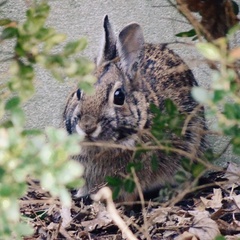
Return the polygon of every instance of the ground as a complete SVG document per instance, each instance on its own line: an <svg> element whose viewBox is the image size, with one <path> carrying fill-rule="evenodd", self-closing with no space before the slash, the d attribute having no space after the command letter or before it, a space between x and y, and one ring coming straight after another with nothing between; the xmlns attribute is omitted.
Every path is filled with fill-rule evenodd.
<svg viewBox="0 0 240 240"><path fill-rule="evenodd" d="M174 201L168 201L164 203L153 201L147 201L132 205L120 204L115 204L118 214L137 239L162 239L191 240L198 239L207 240L215 239L216 236L223 235L227 240L240 239L240 170L238 166L234 164L229 164L226 172L214 172L203 178L199 182L198 186L191 192L187 194L173 205L171 205ZM126 231L121 232L117 224L113 222L114 215L108 212L107 203L94 202L89 199L73 199L71 209L61 207L60 201L51 197L48 193L42 190L37 181L29 181L29 189L27 195L21 199L21 213L31 219L30 223L34 226L35 232L32 237L26 237L25 240L36 239L102 239L106 240L115 239L115 240L126 239ZM219 236L219 240L225 239Z"/></svg>

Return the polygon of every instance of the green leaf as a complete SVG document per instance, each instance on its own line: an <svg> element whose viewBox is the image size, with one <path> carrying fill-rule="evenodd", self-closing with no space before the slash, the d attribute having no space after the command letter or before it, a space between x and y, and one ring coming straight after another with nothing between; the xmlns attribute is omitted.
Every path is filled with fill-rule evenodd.
<svg viewBox="0 0 240 240"><path fill-rule="evenodd" d="M234 137L232 140L233 148L233 152L238 155L240 155L240 136L236 136L238 137Z"/></svg>
<svg viewBox="0 0 240 240"><path fill-rule="evenodd" d="M84 38L81 39L77 41L67 43L65 47L64 48L64 54L65 56L69 56L69 55L77 53L77 52L82 50L86 48L87 44L87 40Z"/></svg>
<svg viewBox="0 0 240 240"><path fill-rule="evenodd" d="M196 46L197 50L206 58L212 61L219 61L223 58L222 57L219 47L218 49L214 44L208 43L197 43Z"/></svg>
<svg viewBox="0 0 240 240"><path fill-rule="evenodd" d="M93 89L92 84L84 81L81 81L78 85L80 89L82 89L85 93L89 94L93 94L94 92L94 87Z"/></svg>
<svg viewBox="0 0 240 240"><path fill-rule="evenodd" d="M5 184L1 186L0 191L1 198L2 197L9 197L11 195L12 191L11 187L5 183Z"/></svg>
<svg viewBox="0 0 240 240"><path fill-rule="evenodd" d="M3 167L0 167L0 179L1 183L4 176L6 171L5 170Z"/></svg>
<svg viewBox="0 0 240 240"><path fill-rule="evenodd" d="M19 207L18 203L15 198L11 197L7 197L9 198L5 198L7 199L5 200L9 202L6 204L5 203L6 208L5 211L6 209L8 213L8 217L7 215L8 220L9 220L14 222L18 220L20 216Z"/></svg>
<svg viewBox="0 0 240 240"><path fill-rule="evenodd" d="M20 108L16 108L12 110L12 115L11 119L14 125L18 127L23 127L25 123L25 116L24 111Z"/></svg>
<svg viewBox="0 0 240 240"><path fill-rule="evenodd" d="M174 179L175 179L177 183L182 183L186 181L187 177L185 172L183 171L179 171L175 174Z"/></svg>
<svg viewBox="0 0 240 240"><path fill-rule="evenodd" d="M235 34L238 30L239 32L240 26L239 24L237 24L235 25L228 30L228 37L227 35L228 38Z"/></svg>
<svg viewBox="0 0 240 240"><path fill-rule="evenodd" d="M240 129L238 125L233 125L235 126L228 127L222 126L222 130L223 129L225 135L230 136L237 136L239 135L240 137Z"/></svg>
<svg viewBox="0 0 240 240"><path fill-rule="evenodd" d="M19 222L15 227L16 232L21 236L31 236L34 232L34 230L29 224L25 223Z"/></svg>
<svg viewBox="0 0 240 240"><path fill-rule="evenodd" d="M192 171L191 171L193 175L194 178L195 176L195 178L199 176L205 169L205 166L199 163L197 164L193 164L192 167Z"/></svg>
<svg viewBox="0 0 240 240"><path fill-rule="evenodd" d="M107 176L106 179L106 180L109 185L110 186L114 187L123 185L123 183L121 179L120 178Z"/></svg>
<svg viewBox="0 0 240 240"><path fill-rule="evenodd" d="M134 181L131 179L129 178L125 180L124 183L124 188L127 192L132 193L134 190L136 185Z"/></svg>
<svg viewBox="0 0 240 240"><path fill-rule="evenodd" d="M216 236L214 240L225 240L227 239L223 236L217 236L217 238Z"/></svg>
<svg viewBox="0 0 240 240"><path fill-rule="evenodd" d="M69 207L70 209L71 205L71 201L72 201L70 194L66 188L60 188L59 191L59 195L61 202L63 205L64 206ZM51 189L50 192L52 192Z"/></svg>
<svg viewBox="0 0 240 240"><path fill-rule="evenodd" d="M7 25L13 21L10 19L0 19L0 26L4 26Z"/></svg>
<svg viewBox="0 0 240 240"><path fill-rule="evenodd" d="M184 158L181 160L181 164L183 168L183 169L189 172L191 171L192 164L190 160L186 158Z"/></svg>
<svg viewBox="0 0 240 240"><path fill-rule="evenodd" d="M175 36L180 37L192 37L196 35L196 33L195 29L191 29L191 30L185 32L181 32L175 35Z"/></svg>
<svg viewBox="0 0 240 240"><path fill-rule="evenodd" d="M121 188L120 186L117 186L113 188L112 196L114 200L117 199L118 196L120 192Z"/></svg>
<svg viewBox="0 0 240 240"><path fill-rule="evenodd" d="M225 116L229 119L235 119L240 120L240 105L236 103L233 104L227 103L224 106L224 112Z"/></svg>
<svg viewBox="0 0 240 240"><path fill-rule="evenodd" d="M7 27L9 28L5 28L2 32L1 39L4 39L2 40L13 38L17 36L18 32L17 28L13 27Z"/></svg>
<svg viewBox="0 0 240 240"><path fill-rule="evenodd" d="M19 97L12 97L12 98L8 100L5 106L5 110L11 110L19 106L19 105L21 101Z"/></svg>
<svg viewBox="0 0 240 240"><path fill-rule="evenodd" d="M60 172L58 180L59 183L63 184L67 184L69 183L76 178L79 178L79 182L81 185L81 180L80 178L83 174L84 171L82 166L79 162L73 161L67 161L63 168ZM70 173L72 174L69 174Z"/></svg>
<svg viewBox="0 0 240 240"><path fill-rule="evenodd" d="M177 111L177 107L176 106L171 99L166 99L165 102L165 106L166 110L169 115L175 114Z"/></svg>
<svg viewBox="0 0 240 240"><path fill-rule="evenodd" d="M226 93L225 91L221 90L215 90L213 96L213 102L216 103L220 101L225 97Z"/></svg>
<svg viewBox="0 0 240 240"><path fill-rule="evenodd" d="M55 33L55 34L48 38L45 42L44 50L47 51L51 50L53 47L61 43L66 39L66 35L64 34L59 34Z"/></svg>
<svg viewBox="0 0 240 240"><path fill-rule="evenodd" d="M127 166L127 172L129 173L133 172L131 170L131 168L135 168L133 169L137 172L141 170L142 170L143 167L142 162L136 162L134 163L129 163Z"/></svg>
<svg viewBox="0 0 240 240"><path fill-rule="evenodd" d="M160 112L159 108L154 104L150 103L150 108L151 112L155 114L156 115L158 115Z"/></svg>
<svg viewBox="0 0 240 240"><path fill-rule="evenodd" d="M210 95L207 91L207 90L201 87L193 87L191 92L193 97L200 103L204 103L203 104L208 102L211 96Z"/></svg>
<svg viewBox="0 0 240 240"><path fill-rule="evenodd" d="M25 130L22 132L23 136L34 136L39 135L43 133L41 130L37 129L28 129L26 130Z"/></svg>

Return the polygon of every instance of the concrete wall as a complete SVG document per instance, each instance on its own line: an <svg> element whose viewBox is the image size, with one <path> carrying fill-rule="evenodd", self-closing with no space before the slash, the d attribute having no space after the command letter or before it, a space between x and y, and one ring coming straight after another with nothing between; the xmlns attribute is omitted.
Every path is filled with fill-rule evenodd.
<svg viewBox="0 0 240 240"><path fill-rule="evenodd" d="M174 8L170 6L167 0L114 0L95 0L91 1L81 0L50 0L51 12L48 22L49 26L53 26L60 32L67 34L70 40L78 39L79 37L86 36L89 43L87 48L83 54L91 59L97 55L102 36L102 18L107 13L117 33L124 26L132 21L140 23L143 28L146 41L155 43L162 42L173 42L177 40L182 40L174 36L176 33L191 29L186 21ZM25 108L28 118L27 123L27 127L34 128L43 128L48 125L57 126L59 125L66 97L73 88L74 84L71 80L66 79L65 83L61 84L51 78L53 77L47 72L39 70L36 81L37 91L35 96L27 103ZM195 60L200 58L193 48L182 45L175 45L176 50L187 62L194 73L200 85L207 85L210 79L209 70L203 65ZM1 9L1 15L11 17L23 22L26 8L29 1L25 0L9 0ZM222 149L226 142L221 140L211 139L217 151ZM227 160L234 159L229 151L226 156ZM0 71L4 73L7 68L6 64ZM6 49L7 46L0 46Z"/></svg>

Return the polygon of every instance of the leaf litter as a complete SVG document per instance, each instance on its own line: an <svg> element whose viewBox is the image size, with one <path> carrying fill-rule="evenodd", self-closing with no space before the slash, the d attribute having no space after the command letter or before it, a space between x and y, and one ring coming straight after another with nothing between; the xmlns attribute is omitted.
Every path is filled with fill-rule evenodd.
<svg viewBox="0 0 240 240"><path fill-rule="evenodd" d="M151 239L155 240L159 239L190 240L211 240L220 235L224 236L228 240L240 239L240 167L233 163L229 163L225 172L212 173L205 177L206 186L201 189L186 196L174 206L165 206L167 204L150 201L145 203L146 222L145 224L140 205L134 205L130 206L118 204L117 210L120 216L138 239ZM30 224L34 227L35 231L34 236L23 238L26 240L39 239L37 240L54 239L81 239L86 240L100 239L108 240L113 239L117 240L124 239L124 235L115 224L104 203L91 201L89 198L81 199L73 198L71 208L63 208L60 203L59 199L53 198L46 192L42 189L37 181L29 181L29 188L27 194L20 201L22 215L30 218ZM147 224L147 234L145 228L142 226ZM207 183L212 183L212 187Z"/></svg>

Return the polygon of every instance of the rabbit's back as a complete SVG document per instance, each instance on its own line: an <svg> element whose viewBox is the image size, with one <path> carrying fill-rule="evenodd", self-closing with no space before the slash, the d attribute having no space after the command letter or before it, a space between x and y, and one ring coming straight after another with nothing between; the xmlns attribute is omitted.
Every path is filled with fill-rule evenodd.
<svg viewBox="0 0 240 240"><path fill-rule="evenodd" d="M192 87L198 85L196 81L192 72L186 64L175 52L170 49L164 44L150 44L146 43L145 46L145 56L141 66L141 73L144 78L143 83L145 83L145 88L149 88L150 91L155 93L158 98L158 104L156 101L156 105L160 105L160 109L162 102L161 97L164 99L169 98L173 100L177 105L185 110L194 108L197 104L195 100L191 96L191 91ZM187 98L187 97L191 99L184 104L182 100Z"/></svg>

